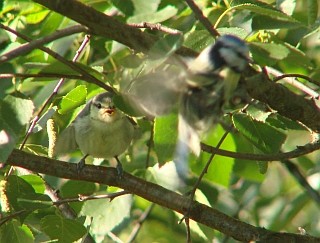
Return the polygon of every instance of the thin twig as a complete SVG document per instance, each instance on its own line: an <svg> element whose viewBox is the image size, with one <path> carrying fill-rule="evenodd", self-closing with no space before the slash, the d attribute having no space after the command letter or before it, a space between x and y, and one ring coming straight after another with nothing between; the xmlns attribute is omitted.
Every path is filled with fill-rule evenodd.
<svg viewBox="0 0 320 243"><path fill-rule="evenodd" d="M186 241L187 243L191 243L191 237L190 224L190 220L187 216L184 220L186 225L186 233L187 237Z"/></svg>
<svg viewBox="0 0 320 243"><path fill-rule="evenodd" d="M89 195L91 196L80 195L79 194L77 198L72 198L62 199L54 202L53 204L55 205L59 205L68 203L73 202L80 202L92 200L103 199L110 199L111 202L114 198L124 195L129 194L131 193L129 192L124 190L119 192L114 193L99 195Z"/></svg>
<svg viewBox="0 0 320 243"><path fill-rule="evenodd" d="M213 159L216 154L217 153L211 153L211 155L206 164L200 175L193 188L190 194L190 197L193 201L195 194L195 193L199 185L202 180L202 179L207 172L210 165ZM229 131L226 131L221 138L218 143L216 147L215 148L219 149L219 148L222 144L225 139L229 133Z"/></svg>
<svg viewBox="0 0 320 243"><path fill-rule="evenodd" d="M151 212L155 205L153 202L145 211L143 214L141 214L134 227L126 242L130 243L134 241L138 234L143 224Z"/></svg>
<svg viewBox="0 0 320 243"><path fill-rule="evenodd" d="M201 144L201 149L206 152L215 154L227 157L246 160L261 161L280 161L286 159L290 159L299 157L310 153L320 149L320 142L318 141L319 142L307 144L303 146L298 146L297 149L287 152L272 154L260 154L244 153L234 152L216 148L206 144L202 143Z"/></svg>
<svg viewBox="0 0 320 243"><path fill-rule="evenodd" d="M46 47L40 45L35 47L45 52L57 60L84 76L85 77L87 82L95 84L103 88L108 91L113 93L115 92L113 88L109 86L97 79L79 66L72 62L66 59L57 53ZM8 27L3 25L0 22L0 27L8 31L25 40L30 42L33 40L27 36L20 33Z"/></svg>
<svg viewBox="0 0 320 243"><path fill-rule="evenodd" d="M303 78L311 82L310 79L303 75L291 74L293 75L288 74L284 74L281 72L275 69L270 67L266 67L268 74L273 74L271 75L278 76L272 81L276 81L275 82L281 79L283 79L283 81L297 88L303 92L309 95L315 99L318 99L320 96L320 94L295 79L294 77L298 77Z"/></svg>
<svg viewBox="0 0 320 243"><path fill-rule="evenodd" d="M297 165L292 162L289 160L282 160L281 162L285 165L288 170L297 181L305 190L314 201L316 202L317 206L319 206L320 208L320 195L308 182L305 177L300 171Z"/></svg>
<svg viewBox="0 0 320 243"><path fill-rule="evenodd" d="M23 44L17 48L2 55L1 54L0 60L0 64L6 62L7 62L16 57L25 55L35 49L46 44L58 39L78 33L83 32L87 32L88 28L84 26L80 25L76 25L60 30L58 30L52 34L44 37L40 39L30 41L30 42ZM11 32L11 30L6 26L0 23L0 28L2 28L6 30Z"/></svg>
<svg viewBox="0 0 320 243"><path fill-rule="evenodd" d="M21 210L13 213L2 218L1 217L0 223L0 227L8 221L14 218L21 216L21 214L28 212L28 210L24 210L26 209L22 210Z"/></svg>
<svg viewBox="0 0 320 243"><path fill-rule="evenodd" d="M52 73L40 73L36 74L20 73L3 73L1 74L0 75L0 79L11 78L61 78L76 79L85 80L85 78L83 76L79 75L66 74Z"/></svg>
<svg viewBox="0 0 320 243"><path fill-rule="evenodd" d="M213 28L213 26L210 22L204 15L201 10L195 3L193 0L186 0L186 2L188 5L192 10L196 17L203 25L213 37L217 37L221 35L217 32L217 30Z"/></svg>
<svg viewBox="0 0 320 243"><path fill-rule="evenodd" d="M314 84L318 86L320 85L320 81L315 80L305 75L299 74L283 74L279 76L278 76L273 79L274 82L276 82L282 79L289 77L297 78L301 78L307 80L309 82Z"/></svg>
<svg viewBox="0 0 320 243"><path fill-rule="evenodd" d="M164 26L158 23L155 24L144 22L140 23L130 23L127 25L137 28L147 28L152 30L156 30L173 35L181 35L182 33L181 31Z"/></svg>

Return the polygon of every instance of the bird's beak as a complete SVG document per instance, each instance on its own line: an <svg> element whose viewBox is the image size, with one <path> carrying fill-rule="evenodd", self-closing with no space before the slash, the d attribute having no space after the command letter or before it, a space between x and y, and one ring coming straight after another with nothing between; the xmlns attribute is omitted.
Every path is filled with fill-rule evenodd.
<svg viewBox="0 0 320 243"><path fill-rule="evenodd" d="M104 109L104 113L106 113L111 116L115 114L116 109L114 108L106 108L108 109Z"/></svg>

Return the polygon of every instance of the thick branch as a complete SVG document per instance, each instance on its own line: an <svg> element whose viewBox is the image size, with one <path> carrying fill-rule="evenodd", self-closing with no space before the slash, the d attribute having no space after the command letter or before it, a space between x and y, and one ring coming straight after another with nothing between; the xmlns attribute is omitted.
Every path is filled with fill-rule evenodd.
<svg viewBox="0 0 320 243"><path fill-rule="evenodd" d="M119 180L116 168L110 168L99 166L92 166L88 165L84 167L79 175L77 171L77 165L48 158L34 155L18 150L14 150L10 156L7 163L11 165L17 166L40 173L46 174L69 179L89 181L119 187L125 190L142 197L150 201L178 212L184 214L188 213L189 218L215 229L238 240L247 242L251 241L274 242L319 242L320 239L307 235L300 235L288 233L280 233L269 231L265 229L255 227L228 216L214 209L207 206L191 200L188 198L166 189L158 185L143 180L124 172L123 178Z"/></svg>
<svg viewBox="0 0 320 243"><path fill-rule="evenodd" d="M92 33L92 34L102 36L109 39L117 41L135 50L144 52L148 52L148 51L158 39L157 37L142 31L138 28L133 27L122 23L118 21L114 18L104 14L78 1L72 0L62 0L58 1L44 0L32 0L38 3L79 23L88 27ZM183 47L177 51L177 54L188 56L195 56L196 52L188 48Z"/></svg>
<svg viewBox="0 0 320 243"><path fill-rule="evenodd" d="M313 100L308 100L300 96L295 94L285 87L279 84L273 82L269 80L266 76L262 74L258 74L246 79L246 88L250 96L269 105L271 108L276 110L280 114L295 121L299 121L304 124L315 132L320 133L320 109Z"/></svg>

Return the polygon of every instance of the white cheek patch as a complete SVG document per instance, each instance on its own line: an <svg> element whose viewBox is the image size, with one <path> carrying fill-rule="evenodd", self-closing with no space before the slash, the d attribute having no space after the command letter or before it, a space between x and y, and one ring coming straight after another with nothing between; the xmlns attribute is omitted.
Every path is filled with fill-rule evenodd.
<svg viewBox="0 0 320 243"><path fill-rule="evenodd" d="M247 64L247 60L246 60L239 55L240 52L238 52L232 48L230 47L228 48L222 48L219 50L220 52L221 57L225 60L227 66L234 68L238 71L240 71L244 70Z"/></svg>

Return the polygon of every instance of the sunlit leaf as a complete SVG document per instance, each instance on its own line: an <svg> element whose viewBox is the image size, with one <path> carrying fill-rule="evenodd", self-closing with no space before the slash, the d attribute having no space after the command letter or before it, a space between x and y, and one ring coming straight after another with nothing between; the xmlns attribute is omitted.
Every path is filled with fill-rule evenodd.
<svg viewBox="0 0 320 243"><path fill-rule="evenodd" d="M155 121L154 132L154 148L156 152L160 165L164 163L173 159L174 152L176 147L177 135L177 129L178 119L177 115L173 114L166 116L157 118Z"/></svg>
<svg viewBox="0 0 320 243"><path fill-rule="evenodd" d="M65 114L76 108L85 103L87 93L86 86L84 85L79 85L71 91L65 96L63 98L61 101L59 110L57 111L61 114Z"/></svg>
<svg viewBox="0 0 320 243"><path fill-rule="evenodd" d="M34 242L34 238L32 233L30 229L25 225L21 226L19 222L14 219L9 221L0 227L0 242L19 242L32 243Z"/></svg>
<svg viewBox="0 0 320 243"><path fill-rule="evenodd" d="M233 122L236 128L250 141L258 148L265 153L269 153L278 152L280 148L286 139L286 135L276 129L265 123L254 120L250 117L246 115L242 114L235 114L233 117Z"/></svg>
<svg viewBox="0 0 320 243"><path fill-rule="evenodd" d="M106 234L116 227L120 225L125 219L129 218L132 201L132 195L124 195L113 199L110 203L109 199L93 200L86 201L83 206L81 210L80 215L86 216L93 217L93 220L91 224L91 232L94 234Z"/></svg>

